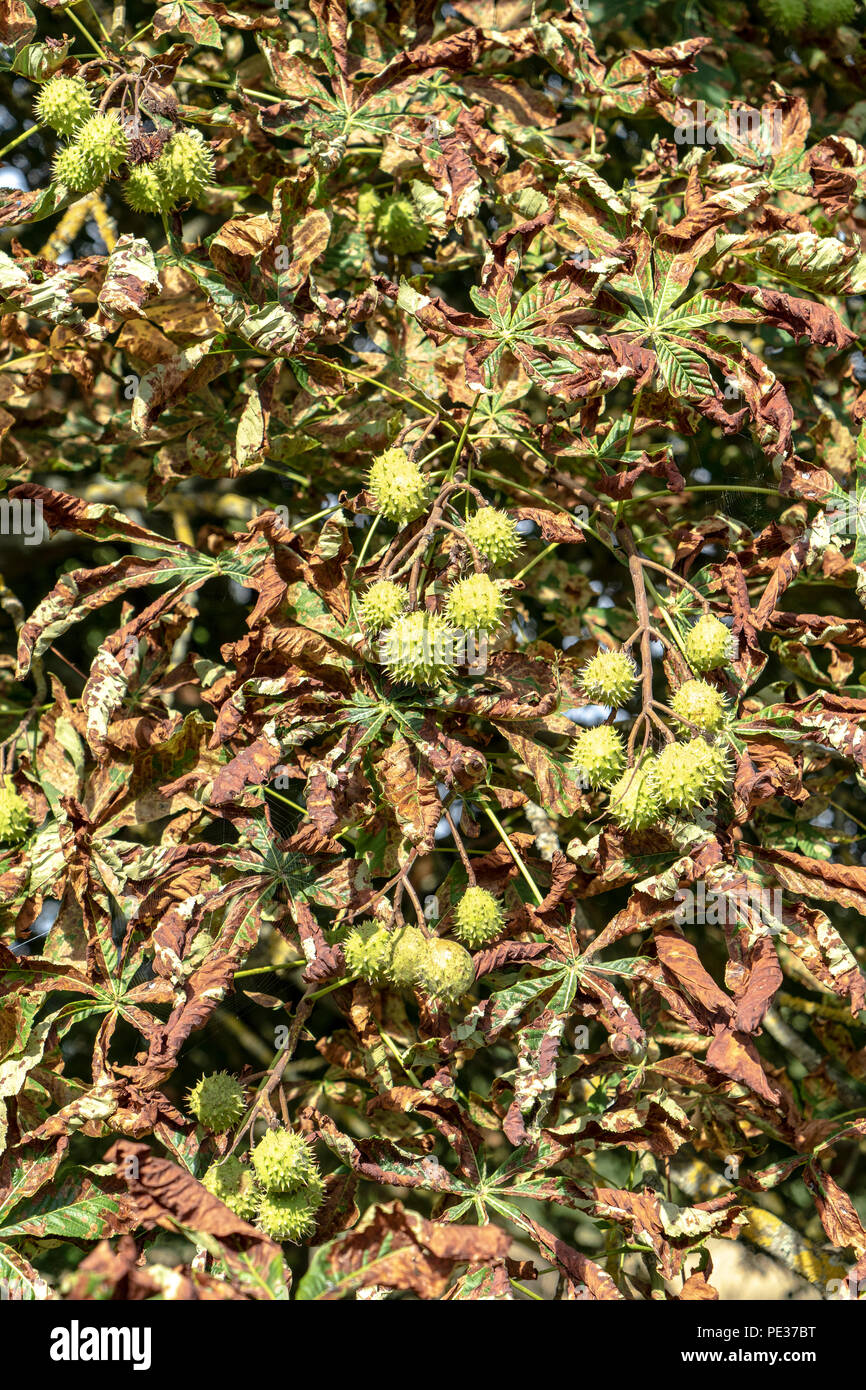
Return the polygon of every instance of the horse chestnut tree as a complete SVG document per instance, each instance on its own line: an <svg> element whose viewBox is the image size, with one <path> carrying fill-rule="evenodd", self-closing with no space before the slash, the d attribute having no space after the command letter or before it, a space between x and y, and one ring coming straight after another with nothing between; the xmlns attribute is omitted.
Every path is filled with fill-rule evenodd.
<svg viewBox="0 0 866 1390"><path fill-rule="evenodd" d="M0 546L0 1273L60 1299L678 1301L738 1297L737 1251L760 1250L791 1295L823 1296L864 1258L866 626L866 270L863 241L863 8L853 0L724 0L625 8L593 0L432 5L311 0L311 4L25 4L4 10L0 243Z"/></svg>

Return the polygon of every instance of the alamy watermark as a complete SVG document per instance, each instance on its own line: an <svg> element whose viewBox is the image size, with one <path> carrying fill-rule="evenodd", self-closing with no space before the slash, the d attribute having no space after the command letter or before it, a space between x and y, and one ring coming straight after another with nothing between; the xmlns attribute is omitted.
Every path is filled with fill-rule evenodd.
<svg viewBox="0 0 866 1390"><path fill-rule="evenodd" d="M676 894L677 906L672 917L677 924L695 925L699 924L732 926L749 921L750 917L757 917L769 926L781 921L783 907L781 889L766 889L756 885L743 889L707 889L706 881L700 880L694 888L678 889Z"/></svg>
<svg viewBox="0 0 866 1390"><path fill-rule="evenodd" d="M50 1360L58 1362L98 1361L131 1362L134 1371L150 1369L152 1357L152 1329L147 1327L82 1326L77 1319L72 1319L69 1325L56 1327L51 1331Z"/></svg>
<svg viewBox="0 0 866 1390"><path fill-rule="evenodd" d="M703 100L697 100L694 110L679 110L675 118L675 144L682 145L715 146L719 144L745 142L757 143L763 148L777 152L782 149L783 133L781 108L768 106L757 109L742 107L723 111L718 108L708 107Z"/></svg>
<svg viewBox="0 0 866 1390"><path fill-rule="evenodd" d="M43 536L43 505L41 499L23 498L0 498L0 532L3 536L12 535L23 537L25 545L39 544Z"/></svg>

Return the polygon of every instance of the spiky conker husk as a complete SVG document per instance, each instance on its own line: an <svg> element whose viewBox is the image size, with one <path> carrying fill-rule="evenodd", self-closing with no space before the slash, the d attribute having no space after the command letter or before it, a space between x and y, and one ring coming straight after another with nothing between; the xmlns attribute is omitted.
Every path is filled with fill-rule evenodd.
<svg viewBox="0 0 866 1390"><path fill-rule="evenodd" d="M311 1188L292 1193L266 1193L262 1196L258 1214L258 1226L272 1239L279 1242L289 1241L297 1243L307 1239L314 1233L316 1227L315 1214L322 1202L321 1188Z"/></svg>
<svg viewBox="0 0 866 1390"><path fill-rule="evenodd" d="M371 184L365 184L359 189L356 205L356 209L359 226L366 230L373 226L376 213L381 203L379 196Z"/></svg>
<svg viewBox="0 0 866 1390"><path fill-rule="evenodd" d="M571 754L571 762L583 775L591 787L606 787L612 784L625 766L625 745L619 732L609 724L580 731L575 740Z"/></svg>
<svg viewBox="0 0 866 1390"><path fill-rule="evenodd" d="M769 25L784 34L794 34L802 28L806 17L806 5L805 0L760 0L760 8L763 16Z"/></svg>
<svg viewBox="0 0 866 1390"><path fill-rule="evenodd" d="M134 211L142 213L167 211L172 203L159 175L156 164L141 163L131 170L123 185L123 195L127 203Z"/></svg>
<svg viewBox="0 0 866 1390"><path fill-rule="evenodd" d="M617 708L628 701L637 686L636 668L630 656L623 651L601 650L582 668L581 683L584 694L589 701L613 708Z"/></svg>
<svg viewBox="0 0 866 1390"><path fill-rule="evenodd" d="M687 660L694 670L703 671L715 669L730 662L732 654L732 634L725 624L711 614L703 614L696 624L685 634L684 647Z"/></svg>
<svg viewBox="0 0 866 1390"><path fill-rule="evenodd" d="M476 573L454 584L449 592L445 609L445 617L454 627L465 631L491 634L501 626L506 606L503 598L501 584L482 573Z"/></svg>
<svg viewBox="0 0 866 1390"><path fill-rule="evenodd" d="M378 983L384 980L390 963L393 944L390 932L380 922L370 919L360 923L349 932L342 945L348 972L352 975L357 975L371 983Z"/></svg>
<svg viewBox="0 0 866 1390"><path fill-rule="evenodd" d="M55 157L53 167L53 176L55 180L74 191L82 194L91 192L99 186L103 178L93 171L77 144L73 143L58 151Z"/></svg>
<svg viewBox="0 0 866 1390"><path fill-rule="evenodd" d="M726 702L722 694L706 681L696 679L687 681L676 690L671 701L671 708L679 718L706 732L714 732L722 725L726 716Z"/></svg>
<svg viewBox="0 0 866 1390"><path fill-rule="evenodd" d="M215 1163L209 1168L202 1181L205 1188L220 1200L243 1220L250 1220L255 1216L259 1206L260 1195L255 1186L251 1171L234 1156L230 1155L220 1162Z"/></svg>
<svg viewBox="0 0 866 1390"><path fill-rule="evenodd" d="M157 172L161 182L172 202L195 199L212 179L214 168L214 156L199 131L182 129L176 132L168 142L156 163Z"/></svg>
<svg viewBox="0 0 866 1390"><path fill-rule="evenodd" d="M421 968L426 955L428 942L422 931L417 927L405 926L391 933L391 949L387 969L387 979L397 987L414 986L418 981Z"/></svg>
<svg viewBox="0 0 866 1390"><path fill-rule="evenodd" d="M712 795L717 795L727 790L734 776L734 768L728 752L728 746L722 742L717 742L709 745L709 754L707 778L710 789Z"/></svg>
<svg viewBox="0 0 866 1390"><path fill-rule="evenodd" d="M710 747L703 738L698 737L683 743L668 743L657 758L656 768L663 806L676 811L686 811L693 810L711 795L709 775L711 766Z"/></svg>
<svg viewBox="0 0 866 1390"><path fill-rule="evenodd" d="M235 1078L222 1071L201 1078L189 1093L189 1110L205 1128L217 1133L226 1131L239 1121L244 1111L243 1090Z"/></svg>
<svg viewBox="0 0 866 1390"><path fill-rule="evenodd" d="M427 507L429 499L428 484L421 471L402 448L392 448L375 458L370 469L368 485L382 515L402 527L419 516Z"/></svg>
<svg viewBox="0 0 866 1390"><path fill-rule="evenodd" d="M309 1144L301 1133L285 1129L269 1129L251 1152L251 1158L257 1179L266 1192L289 1193L319 1182L317 1162Z"/></svg>
<svg viewBox="0 0 866 1390"><path fill-rule="evenodd" d="M465 538L477 549L479 553L494 564L505 564L514 559L521 549L522 543L514 522L505 512L492 507L481 507L467 522L464 529Z"/></svg>
<svg viewBox="0 0 866 1390"><path fill-rule="evenodd" d="M27 804L15 789L10 779L0 777L0 843L16 843L25 838L32 823L32 818Z"/></svg>
<svg viewBox="0 0 866 1390"><path fill-rule="evenodd" d="M808 0L807 8L808 20L811 27L819 31L825 31L850 22L855 16L857 9L857 0Z"/></svg>
<svg viewBox="0 0 866 1390"><path fill-rule="evenodd" d="M408 594L404 587L389 580L381 580L371 584L363 596L359 605L360 617L364 627L368 632L375 633L391 625L407 606Z"/></svg>
<svg viewBox="0 0 866 1390"><path fill-rule="evenodd" d="M627 769L610 790L609 812L614 820L623 827L630 830L643 830L659 823L662 812L662 800L654 758L648 756L641 764Z"/></svg>
<svg viewBox="0 0 866 1390"><path fill-rule="evenodd" d="M419 986L432 998L447 1002L454 1001L463 995L472 985L475 975L472 959L468 952L456 942L438 938L428 940L419 975Z"/></svg>
<svg viewBox="0 0 866 1390"><path fill-rule="evenodd" d="M492 894L474 884L468 887L456 907L454 932L456 936L471 950L475 950L499 937L504 929L505 921L504 912L500 904Z"/></svg>
<svg viewBox="0 0 866 1390"><path fill-rule="evenodd" d="M422 610L417 610L398 618L382 637L379 644L379 659L394 680L400 683L421 686L438 686L452 673L457 663L459 644L458 634L441 616Z"/></svg>
<svg viewBox="0 0 866 1390"><path fill-rule="evenodd" d="M84 81L78 76L69 77L58 75L53 77L41 87L35 106L37 119L61 134L71 135L94 110L94 101Z"/></svg>
<svg viewBox="0 0 866 1390"><path fill-rule="evenodd" d="M429 237L429 232L417 207L411 199L398 195L393 195L383 200L375 211L375 228L377 234L391 250L400 255L418 251L424 247Z"/></svg>
<svg viewBox="0 0 866 1390"><path fill-rule="evenodd" d="M82 154L92 175L102 180L116 173L129 152L130 140L116 116L111 111L91 116L78 130L74 144Z"/></svg>

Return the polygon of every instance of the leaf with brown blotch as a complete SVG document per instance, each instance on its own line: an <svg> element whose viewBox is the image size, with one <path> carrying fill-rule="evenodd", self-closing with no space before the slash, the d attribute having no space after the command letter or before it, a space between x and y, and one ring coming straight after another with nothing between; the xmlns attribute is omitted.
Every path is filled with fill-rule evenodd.
<svg viewBox="0 0 866 1390"><path fill-rule="evenodd" d="M594 1261L527 1216L521 1223L542 1252L556 1267L565 1278L568 1298L572 1300L591 1300L616 1301L624 1298L613 1279Z"/></svg>
<svg viewBox="0 0 866 1390"><path fill-rule="evenodd" d="M423 1300L441 1299L459 1266L467 1264L480 1267L504 1260L510 1248L510 1237L496 1226L468 1226L434 1223L394 1202L370 1208L352 1232L341 1236L317 1253L313 1266L300 1282L297 1298L331 1301L356 1294L359 1290L373 1286L410 1292Z"/></svg>
<svg viewBox="0 0 866 1390"><path fill-rule="evenodd" d="M823 1226L828 1238L836 1247L853 1249L858 1260L866 1256L866 1233L851 1198L840 1186L831 1175L814 1162L809 1162L803 1172L803 1180L813 1197Z"/></svg>
<svg viewBox="0 0 866 1390"><path fill-rule="evenodd" d="M376 760L374 765L385 799L394 812L401 832L424 853L433 847L435 830L442 816L442 804L435 783L425 768L419 755L399 731L395 731L390 744Z"/></svg>
<svg viewBox="0 0 866 1390"><path fill-rule="evenodd" d="M543 957L550 949L550 944L546 942L535 942L503 941L478 953L473 958L477 979L501 969L507 964L529 964Z"/></svg>
<svg viewBox="0 0 866 1390"><path fill-rule="evenodd" d="M254 1271L267 1272L275 1261L281 1261L280 1248L265 1234L239 1217L209 1192L187 1171L177 1164L152 1152L147 1146L120 1140L104 1154L104 1162L115 1165L118 1175L124 1179L141 1224L146 1229L160 1228L171 1232L184 1231L217 1242L229 1266L237 1270L248 1261ZM259 1297L265 1292L259 1284Z"/></svg>

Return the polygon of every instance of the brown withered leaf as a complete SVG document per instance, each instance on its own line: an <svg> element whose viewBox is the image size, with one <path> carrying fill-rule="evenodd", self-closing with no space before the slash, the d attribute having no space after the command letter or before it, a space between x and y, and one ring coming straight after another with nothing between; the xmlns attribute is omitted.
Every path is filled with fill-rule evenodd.
<svg viewBox="0 0 866 1390"><path fill-rule="evenodd" d="M352 1232L336 1238L317 1267L324 1286L316 1297L326 1301L333 1301L372 1286L411 1292L423 1300L441 1299L457 1270L464 1264L480 1267L504 1261L511 1243L507 1234L492 1224L481 1227L434 1223L394 1202L370 1208Z"/></svg>
<svg viewBox="0 0 866 1390"><path fill-rule="evenodd" d="M831 1175L814 1162L809 1162L803 1172L803 1181L813 1197L823 1226L828 1238L834 1246L853 1249L858 1260L866 1256L866 1233L851 1198L839 1185Z"/></svg>
<svg viewBox="0 0 866 1390"><path fill-rule="evenodd" d="M434 832L442 814L442 804L434 781L424 767L419 753L400 732L396 730L390 743L374 764L386 801L394 811L401 833L423 852L432 850Z"/></svg>

